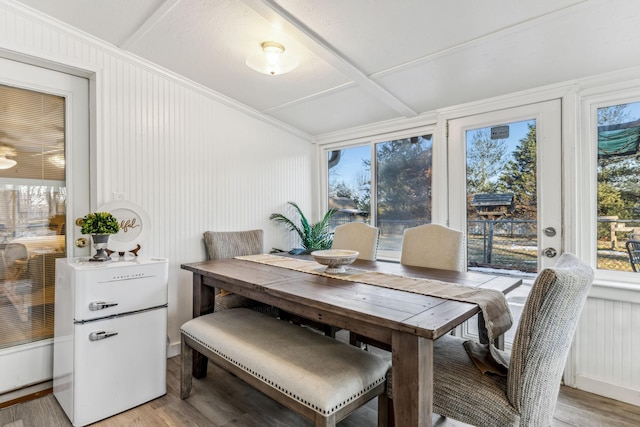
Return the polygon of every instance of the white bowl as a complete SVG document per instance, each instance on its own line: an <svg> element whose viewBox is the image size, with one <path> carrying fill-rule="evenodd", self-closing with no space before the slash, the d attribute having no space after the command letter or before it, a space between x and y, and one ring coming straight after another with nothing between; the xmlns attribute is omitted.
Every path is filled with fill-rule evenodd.
<svg viewBox="0 0 640 427"><path fill-rule="evenodd" d="M346 272L344 266L353 263L359 254L359 251L334 249L335 250L321 250L310 253L319 264L327 265L325 272L330 274Z"/></svg>

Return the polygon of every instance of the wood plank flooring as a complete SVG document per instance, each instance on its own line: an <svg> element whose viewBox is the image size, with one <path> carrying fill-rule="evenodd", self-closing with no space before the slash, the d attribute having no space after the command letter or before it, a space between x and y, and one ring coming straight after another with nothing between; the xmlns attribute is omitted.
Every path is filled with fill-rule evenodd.
<svg viewBox="0 0 640 427"><path fill-rule="evenodd" d="M313 427L311 423L253 389L237 378L210 364L208 376L201 380L194 379L192 395L182 402L179 397L179 357L168 359L167 374L167 394L148 403L94 424L97 427L122 427L126 426L155 427L201 426L208 427ZM570 388L562 387L553 424L554 427L640 426L640 408ZM41 427L68 427L72 425L51 393L43 397L0 410L0 426ZM375 399L339 423L339 427L368 427L376 425L377 410ZM441 427L457 427L467 425L434 415L434 425Z"/></svg>

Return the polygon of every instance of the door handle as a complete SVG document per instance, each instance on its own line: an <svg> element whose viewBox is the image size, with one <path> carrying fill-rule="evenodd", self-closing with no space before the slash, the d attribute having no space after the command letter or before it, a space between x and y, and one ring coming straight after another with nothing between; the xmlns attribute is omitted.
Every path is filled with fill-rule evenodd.
<svg viewBox="0 0 640 427"><path fill-rule="evenodd" d="M100 310L118 305L118 303L116 302L95 301L94 301L89 304L89 310L94 311Z"/></svg>
<svg viewBox="0 0 640 427"><path fill-rule="evenodd" d="M551 258L555 257L557 255L557 251L553 248L549 247L550 248L545 248L543 251L543 253L546 257Z"/></svg>
<svg viewBox="0 0 640 427"><path fill-rule="evenodd" d="M89 340L92 341L97 341L105 339L119 334L115 331L97 331L95 332L91 332L89 335Z"/></svg>

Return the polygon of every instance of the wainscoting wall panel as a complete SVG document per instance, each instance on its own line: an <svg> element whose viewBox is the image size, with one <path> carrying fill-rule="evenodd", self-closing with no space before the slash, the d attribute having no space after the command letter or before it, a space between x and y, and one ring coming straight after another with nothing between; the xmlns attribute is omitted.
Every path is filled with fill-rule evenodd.
<svg viewBox="0 0 640 427"><path fill-rule="evenodd" d="M289 231L267 220L271 212L293 213L285 203L294 200L313 218L319 217L318 197L314 196L316 163L310 137L182 78L9 0L0 0L0 56L89 77L95 89L91 106L95 120L91 141L93 151L92 184L97 207L113 199L113 193L120 193L146 210L150 217L152 228L141 254L169 257L169 356L178 354L179 326L191 317L191 274L180 269L180 264L206 258L201 234L207 230L234 230L260 228L265 229L265 251L274 248L288 249L299 244ZM571 355L572 385L599 394L640 405L640 335L635 325L640 325L640 301L592 295L587 302Z"/></svg>
<svg viewBox="0 0 640 427"><path fill-rule="evenodd" d="M312 210L313 149L308 137L206 89L69 27L10 2L1 2L0 7L0 55L42 65L42 58L50 67L69 72L77 70L95 81L95 100L91 108L95 109L96 119L93 135L95 168L91 171L96 181L92 186L97 207L113 199L113 193L120 193L149 212L152 228L140 254L170 258L169 324L170 355L178 352L179 326L191 317L191 275L179 268L181 263L203 260L205 255L201 234L207 230L235 230L261 228L265 230L265 250L275 247L288 248L297 245L290 233L268 220L270 213L283 210L287 201L297 201L307 212Z"/></svg>
<svg viewBox="0 0 640 427"><path fill-rule="evenodd" d="M636 405L640 405L640 364L637 359L640 352L640 336L637 330L630 326L640 324L640 304L620 299L601 298L592 296L587 299L579 325L574 344L575 366L575 387Z"/></svg>

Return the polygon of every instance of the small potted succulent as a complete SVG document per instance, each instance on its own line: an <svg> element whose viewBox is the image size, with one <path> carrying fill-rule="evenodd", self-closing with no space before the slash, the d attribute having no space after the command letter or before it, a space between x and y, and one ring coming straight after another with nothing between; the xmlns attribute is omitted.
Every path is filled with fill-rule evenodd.
<svg viewBox="0 0 640 427"><path fill-rule="evenodd" d="M96 253L93 258L90 258L90 261L96 261L100 262L109 261L110 259L106 252L108 245L109 236L118 232L120 228L118 221L110 212L96 212L87 214L82 220L81 229L81 234L87 234L92 235L93 245L96 250Z"/></svg>

